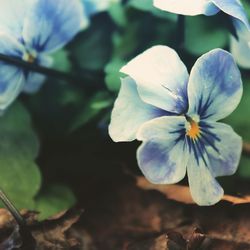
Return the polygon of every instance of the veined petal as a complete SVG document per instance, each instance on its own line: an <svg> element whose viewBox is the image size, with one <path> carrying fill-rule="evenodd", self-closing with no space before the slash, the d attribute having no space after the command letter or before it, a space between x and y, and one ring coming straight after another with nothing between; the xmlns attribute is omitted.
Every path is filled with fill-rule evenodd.
<svg viewBox="0 0 250 250"><path fill-rule="evenodd" d="M221 10L215 6L211 1L205 0L177 0L179 1L173 0L154 0L154 6L162 10L178 14L194 16L194 15L198 15L202 14L210 16L215 14L219 12Z"/></svg>
<svg viewBox="0 0 250 250"><path fill-rule="evenodd" d="M199 205L204 206L212 205L220 201L223 196L224 192L222 188L218 182L216 180L211 173L209 168L205 165L205 162L201 160L202 161L197 162L196 157L193 152L192 154L191 152L190 157L187 166L187 170L190 189L193 200Z"/></svg>
<svg viewBox="0 0 250 250"><path fill-rule="evenodd" d="M87 16L90 16L95 14L99 12L107 10L112 0L81 0L84 6L84 9Z"/></svg>
<svg viewBox="0 0 250 250"><path fill-rule="evenodd" d="M36 93L41 87L43 84L46 78L47 77L43 74L40 74L32 71L27 73L26 82L23 89L23 92L30 94ZM42 66L49 67L53 64L53 60L51 57L44 55L39 55L39 58L37 59L37 63Z"/></svg>
<svg viewBox="0 0 250 250"><path fill-rule="evenodd" d="M197 113L202 119L207 119L215 121L222 119L229 115L237 106L241 98L243 89L240 72L235 63L233 58L230 53L220 49L215 49L205 54L198 59L191 71L188 87L189 109L187 114L191 117Z"/></svg>
<svg viewBox="0 0 250 250"><path fill-rule="evenodd" d="M32 8L29 12L24 24L23 35L24 40L28 47L34 49L39 52L51 52L56 50L62 47L66 44L86 25L86 20L84 19L81 2L78 0L70 0L70 4L68 0L58 0L54 1L48 0L36 0Z"/></svg>
<svg viewBox="0 0 250 250"><path fill-rule="evenodd" d="M122 83L120 91L117 99L114 106L111 116L111 122L109 126L109 133L111 137L115 142L122 141L131 141L136 139L136 134L140 126L147 121L159 116L168 113L164 111L156 108L148 104L143 102L139 97L135 82L129 77L125 77L127 78L122 79Z"/></svg>
<svg viewBox="0 0 250 250"><path fill-rule="evenodd" d="M188 74L187 69L174 50L166 46L154 46L143 53L139 55L122 68L121 72L127 74L134 79L137 85L139 94L142 100L152 105L167 111L178 114L184 113L187 109L188 104L187 97L187 88Z"/></svg>
<svg viewBox="0 0 250 250"><path fill-rule="evenodd" d="M33 1L31 0L21 0L23 1L17 0L7 0L9 1L4 0L0 0L1 11L0 12L0 30L8 33L15 36L15 38L20 39L22 36L22 32L24 19L26 15L29 11L31 7Z"/></svg>
<svg viewBox="0 0 250 250"><path fill-rule="evenodd" d="M142 125L138 132L137 138L144 141L137 151L137 158L140 169L149 181L156 184L169 184L176 183L183 179L186 173L186 168L189 156L184 139L185 135L185 126L186 122L184 117L163 117L154 119Z"/></svg>
<svg viewBox="0 0 250 250"><path fill-rule="evenodd" d="M2 63L0 63L0 110L5 110L16 98L20 93L22 89L25 82L24 74L22 70L20 68Z"/></svg>
<svg viewBox="0 0 250 250"><path fill-rule="evenodd" d="M231 52L237 63L239 65L243 68L247 68L246 69L250 68L250 59L249 61L250 55L250 31L239 21L234 20L234 25L237 33L238 39L238 41L235 37L231 36L230 43L230 48Z"/></svg>
<svg viewBox="0 0 250 250"><path fill-rule="evenodd" d="M243 6L239 0L211 0L220 10L233 17L239 20L245 25L247 29L250 29L248 18Z"/></svg>
<svg viewBox="0 0 250 250"><path fill-rule="evenodd" d="M201 124L202 130L201 140L206 144L206 151L209 162L208 166L211 172L214 177L222 176L231 175L235 173L239 164L242 148L242 140L240 136L235 133L231 127L225 124L216 122L205 122Z"/></svg>
<svg viewBox="0 0 250 250"><path fill-rule="evenodd" d="M22 44L18 42L18 40L14 37L7 33L5 33L2 31L0 31L0 53L11 56L17 57L21 58L24 51L24 48Z"/></svg>

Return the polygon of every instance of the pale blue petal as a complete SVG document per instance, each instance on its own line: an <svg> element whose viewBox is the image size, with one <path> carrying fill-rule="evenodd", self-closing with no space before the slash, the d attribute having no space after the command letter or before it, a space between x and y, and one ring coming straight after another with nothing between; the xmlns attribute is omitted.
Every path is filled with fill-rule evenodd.
<svg viewBox="0 0 250 250"><path fill-rule="evenodd" d="M5 33L1 31L0 34L0 53L11 56L22 58L22 56L25 50L23 46L16 38L9 34Z"/></svg>
<svg viewBox="0 0 250 250"><path fill-rule="evenodd" d="M25 17L29 11L31 7L33 1L31 0L0 0L0 7L1 5L0 12L0 30L8 33L14 36L18 39L21 39L24 20Z"/></svg>
<svg viewBox="0 0 250 250"><path fill-rule="evenodd" d="M39 0L35 2L33 7L28 14L24 24L23 35L24 40L27 46L39 52L51 52L56 50L66 45L69 41L73 39L76 34L85 26L85 21L83 14L81 2L78 0L70 0L70 4L68 0Z"/></svg>
<svg viewBox="0 0 250 250"><path fill-rule="evenodd" d="M112 0L81 0L84 6L85 13L88 17L89 16L93 15L99 12L107 10Z"/></svg>
<svg viewBox="0 0 250 250"><path fill-rule="evenodd" d="M242 148L242 140L240 136L235 133L231 127L225 124L216 122L206 122L201 125L203 128L201 139L206 145L206 150L209 161L208 167L210 168L211 172L214 177L221 176L231 175L235 173L239 164Z"/></svg>
<svg viewBox="0 0 250 250"><path fill-rule="evenodd" d="M181 114L185 112L188 106L187 93L188 72L185 66L175 51L167 46L154 46L143 53L139 55L122 68L121 72L127 74L134 79L138 87L138 91L141 98L146 102L152 105L172 113Z"/></svg>
<svg viewBox="0 0 250 250"><path fill-rule="evenodd" d="M186 169L189 155L184 139L185 135L185 126L186 122L184 117L163 117L154 119L142 125L138 133L138 138L143 141L137 152L137 158L140 169L149 181L156 184L169 184L176 183L183 179L186 173Z"/></svg>
<svg viewBox="0 0 250 250"><path fill-rule="evenodd" d="M111 117L111 122L109 126L109 133L112 139L117 142L120 141L131 141L136 139L136 134L140 126L147 121L167 113L163 111L143 102L139 97L135 82L129 77L125 77L127 78L122 79L122 83L120 91L117 99L114 105Z"/></svg>
<svg viewBox="0 0 250 250"><path fill-rule="evenodd" d="M212 1L220 10L233 17L239 20L245 25L247 29L250 29L248 18L243 6L239 0L212 0Z"/></svg>
<svg viewBox="0 0 250 250"><path fill-rule="evenodd" d="M23 72L20 68L2 63L0 63L0 110L5 110L17 97L20 93L22 89L25 82L24 74Z"/></svg>
<svg viewBox="0 0 250 250"><path fill-rule="evenodd" d="M235 26L238 38L237 40L235 37L231 36L230 45L230 50L232 54L238 65L242 67L242 68L249 69L250 67L250 59L249 61L250 55L250 32L242 23L238 21L234 21L234 26Z"/></svg>
<svg viewBox="0 0 250 250"><path fill-rule="evenodd" d="M220 11L220 9L215 6L212 2L213 1L203 0L154 0L154 6L162 10L170 12L177 14L188 15L193 16L202 14L210 16L210 15L214 15Z"/></svg>
<svg viewBox="0 0 250 250"><path fill-rule="evenodd" d="M43 74L41 74L34 72L29 72L26 78L26 82L23 89L23 92L30 94L37 93L35 92L39 91L47 77ZM37 63L42 66L49 67L53 64L53 60L51 57L42 55L37 59Z"/></svg>
<svg viewBox="0 0 250 250"><path fill-rule="evenodd" d="M240 72L235 63L233 58L230 53L220 49L215 49L205 54L198 59L191 71L188 87L189 109L187 114L191 117L197 113L201 119L207 119L215 121L222 119L229 115L237 106L241 98L243 89Z"/></svg>
<svg viewBox="0 0 250 250"><path fill-rule="evenodd" d="M192 154L191 152L190 157L187 166L187 170L190 189L193 200L199 205L204 206L213 205L219 201L220 201L223 196L224 192L222 188L213 176L213 175L210 171L210 169L206 166L205 162L201 160L201 161L197 162L196 158L193 152Z"/></svg>

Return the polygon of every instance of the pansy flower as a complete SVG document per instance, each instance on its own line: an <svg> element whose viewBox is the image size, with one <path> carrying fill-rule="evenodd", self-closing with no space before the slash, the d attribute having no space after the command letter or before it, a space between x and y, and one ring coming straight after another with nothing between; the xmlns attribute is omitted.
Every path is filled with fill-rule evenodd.
<svg viewBox="0 0 250 250"><path fill-rule="evenodd" d="M242 68L249 69L250 67L250 31L240 22L235 21L234 24L236 28L237 35L237 39L233 36L231 36L230 41L230 50L236 61L238 65L242 67Z"/></svg>
<svg viewBox="0 0 250 250"><path fill-rule="evenodd" d="M66 45L81 29L87 25L87 22L83 15L82 6L80 0L73 0L69 1L65 0L0 0L1 9L0 10L0 53L21 59L25 61L45 66L49 66L53 63L50 54ZM0 62L0 110L4 110L13 102L20 92L24 91L30 93L37 91L44 80L44 76L31 72L19 67Z"/></svg>
<svg viewBox="0 0 250 250"><path fill-rule="evenodd" d="M232 17L233 20L239 21L248 29L250 29L248 19L240 0L177 0L179 1L173 0L154 0L154 6L162 10L178 14L184 15L188 15L193 16L202 14L209 16L214 15L221 11Z"/></svg>
<svg viewBox="0 0 250 250"><path fill-rule="evenodd" d="M189 75L185 66L175 51L167 46L154 46L135 58L120 70L128 76L122 80L122 85L112 112L109 133L112 139L116 142L132 141L136 139L143 142L137 152L138 165L145 176L150 182L157 184L171 184L176 183L183 179L187 172L191 193L195 202L200 205L213 205L223 197L223 189L214 177L230 175L235 173L239 162L242 148L242 138L235 133L231 127L218 121L226 117L237 107L242 95L242 83L240 73L230 53L220 49L213 50L200 57L196 62Z"/></svg>

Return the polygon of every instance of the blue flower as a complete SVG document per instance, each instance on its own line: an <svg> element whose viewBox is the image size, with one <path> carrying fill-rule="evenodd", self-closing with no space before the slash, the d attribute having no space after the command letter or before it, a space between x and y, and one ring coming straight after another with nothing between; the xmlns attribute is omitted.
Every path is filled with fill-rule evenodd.
<svg viewBox="0 0 250 250"><path fill-rule="evenodd" d="M239 66L246 69L250 69L250 59L249 61L250 55L250 31L240 22L234 22L238 38L237 40L235 37L231 36L230 43L230 50L236 61Z"/></svg>
<svg viewBox="0 0 250 250"><path fill-rule="evenodd" d="M235 133L231 127L217 121L226 117L237 107L242 95L242 83L240 73L230 53L220 49L213 50L200 57L196 62L189 75L185 66L175 51L166 46L155 46L135 58L120 70L129 76L123 79L120 91L112 112L109 133L112 139L116 142L138 140L143 142L136 153L139 167L148 180L157 184L169 184L176 183L183 179L187 172L192 196L195 202L200 205L212 205L219 201L223 195L223 190L214 177L231 175L235 173L239 162L242 148L242 139Z"/></svg>
<svg viewBox="0 0 250 250"><path fill-rule="evenodd" d="M162 10L178 14L187 15L193 16L203 14L209 16L214 15L221 11L227 14L233 18L233 19L238 20L244 24L248 29L250 29L247 16L241 3L239 0L177 0L179 1L173 0L154 0L154 6Z"/></svg>
<svg viewBox="0 0 250 250"><path fill-rule="evenodd" d="M54 1L50 0L0 0L1 7L0 12L0 53L44 66L50 66L52 63L52 59L49 55L64 46L84 27L86 27L87 23L83 15L82 6L80 0L71 0L70 3L66 0L58 0ZM33 93L39 89L44 79L42 75L25 70L21 68L0 62L0 110L6 109L22 91Z"/></svg>

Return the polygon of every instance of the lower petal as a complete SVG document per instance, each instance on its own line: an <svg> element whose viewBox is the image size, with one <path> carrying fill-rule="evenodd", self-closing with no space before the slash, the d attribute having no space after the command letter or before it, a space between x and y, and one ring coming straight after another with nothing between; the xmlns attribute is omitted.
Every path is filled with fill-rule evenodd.
<svg viewBox="0 0 250 250"><path fill-rule="evenodd" d="M16 98L20 93L22 89L25 82L24 74L22 70L16 67L1 63L0 66L0 110L5 110Z"/></svg>
<svg viewBox="0 0 250 250"><path fill-rule="evenodd" d="M185 117L167 117L163 117L154 119L142 125L137 134L137 138L144 141L137 151L137 158L139 166L146 178L153 183L160 184L169 184L176 183L183 179L186 173L186 168L189 155L184 139L185 135Z"/></svg>
<svg viewBox="0 0 250 250"><path fill-rule="evenodd" d="M30 94L36 93L36 92L40 90L41 86L42 86L46 79L46 77L44 74L40 74L35 72L29 72L27 76L26 82L23 89L23 92ZM47 56L40 56L37 63L42 66L49 67L53 64L53 60L51 57Z"/></svg>
<svg viewBox="0 0 250 250"><path fill-rule="evenodd" d="M198 161L198 162L193 154L191 154L190 157L187 167L188 178L190 187L191 194L194 201L199 205L204 206L213 205L218 202L220 201L223 196L224 192L222 188L218 182L216 180L211 173L209 168L206 166L204 161Z"/></svg>
<svg viewBox="0 0 250 250"><path fill-rule="evenodd" d="M145 142L140 146L137 152L137 158L139 166L145 177L151 182L157 184L170 184L177 183L185 177L188 158L188 154L183 142L182 141L175 144L173 141L156 140L152 141Z"/></svg>
<svg viewBox="0 0 250 250"><path fill-rule="evenodd" d="M229 126L225 124L216 122L206 122L206 125L210 127L209 132L215 135L216 139L211 147L206 147L207 152L209 161L209 167L211 172L214 177L221 176L231 175L235 173L239 164L240 159L242 150L242 140L240 136L235 133L233 129Z"/></svg>

